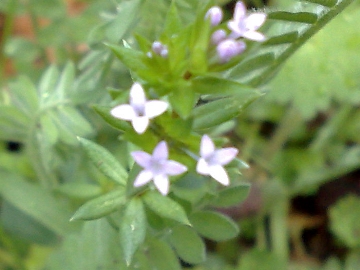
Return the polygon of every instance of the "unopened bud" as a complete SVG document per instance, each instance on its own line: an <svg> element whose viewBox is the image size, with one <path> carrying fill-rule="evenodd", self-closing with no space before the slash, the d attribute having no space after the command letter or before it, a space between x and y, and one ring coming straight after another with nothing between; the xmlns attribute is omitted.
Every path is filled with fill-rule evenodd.
<svg viewBox="0 0 360 270"><path fill-rule="evenodd" d="M215 6L211 8L210 8L205 15L205 19L210 18L211 25L214 26L218 25L222 20L223 16L223 13L220 7L216 6Z"/></svg>
<svg viewBox="0 0 360 270"><path fill-rule="evenodd" d="M217 52L219 58L221 63L225 63L235 56L239 55L240 54L245 50L246 46L246 44L242 41L238 41L231 39L228 39L221 41L216 48Z"/></svg>

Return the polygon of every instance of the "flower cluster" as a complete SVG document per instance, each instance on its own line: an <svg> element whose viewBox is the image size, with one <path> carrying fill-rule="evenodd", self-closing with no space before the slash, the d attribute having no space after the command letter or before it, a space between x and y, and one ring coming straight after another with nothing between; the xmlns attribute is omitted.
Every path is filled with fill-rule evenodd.
<svg viewBox="0 0 360 270"><path fill-rule="evenodd" d="M261 42L265 40L265 36L261 33L256 31L264 24L267 14L258 12L247 15L246 12L246 7L243 2L239 1L236 4L233 17L234 18L227 23L227 27L231 32L227 35L226 31L222 29L219 29L213 32L211 39L212 44L216 46L217 55L221 63L225 63L235 56L239 55L245 50L246 46L245 42L239 38L244 38L249 40ZM206 19L210 19L210 22L213 27L219 25L222 20L222 10L216 6L209 9L205 16Z"/></svg>
<svg viewBox="0 0 360 270"><path fill-rule="evenodd" d="M143 151L134 151L130 153L133 158L143 169L137 176L134 182L134 187L139 187L148 183L152 180L155 186L161 194L166 195L169 193L169 176L179 175L189 170L186 166L176 161L168 159L169 153L167 143L161 140L154 149L152 155ZM131 121L135 131L140 134L144 133L148 127L150 120L160 115L166 111L169 105L166 102L158 100L146 100L144 89L139 83L134 83L130 91L130 99L129 104L123 104L115 107L109 112L115 117L124 120ZM200 145L199 157L197 159L197 164L196 169L197 173L204 175L209 175L223 185L229 185L230 183L227 173L223 166L229 163L236 157L238 150L232 147L221 149L216 149L214 144L208 135L203 135Z"/></svg>

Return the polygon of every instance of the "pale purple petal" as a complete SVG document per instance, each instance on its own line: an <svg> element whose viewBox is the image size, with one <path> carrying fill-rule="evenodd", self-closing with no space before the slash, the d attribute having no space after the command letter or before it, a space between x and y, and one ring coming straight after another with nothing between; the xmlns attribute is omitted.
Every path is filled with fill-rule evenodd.
<svg viewBox="0 0 360 270"><path fill-rule="evenodd" d="M230 148L219 149L215 151L213 155L211 156L211 160L209 161L210 165L212 164L225 165L227 164L235 158L238 153L238 150L235 148L230 147Z"/></svg>
<svg viewBox="0 0 360 270"><path fill-rule="evenodd" d="M141 151L135 151L131 152L131 155L135 161L137 163L144 168L148 168L150 167L152 163L151 164L152 157L151 155L145 152Z"/></svg>
<svg viewBox="0 0 360 270"><path fill-rule="evenodd" d="M232 58L238 55L244 51L246 47L245 43L241 41L237 41L232 39L227 39L225 40L220 42L216 48L218 56L221 62L223 63L227 62Z"/></svg>
<svg viewBox="0 0 360 270"><path fill-rule="evenodd" d="M197 163L196 170L199 174L205 175L209 175L209 168L208 164L205 160L204 158L200 158Z"/></svg>
<svg viewBox="0 0 360 270"><path fill-rule="evenodd" d="M210 166L209 168L209 172L210 176L214 178L217 181L223 185L229 185L229 179L227 173L224 168L220 165L216 165L214 166Z"/></svg>
<svg viewBox="0 0 360 270"><path fill-rule="evenodd" d="M134 119L137 115L132 106L131 106L127 104L123 104L115 107L110 111L111 115L117 118L124 120L129 120L127 121Z"/></svg>
<svg viewBox="0 0 360 270"><path fill-rule="evenodd" d="M169 181L168 177L164 174L160 174L162 175L156 175L153 180L156 187L160 192L163 195L167 195L169 191Z"/></svg>
<svg viewBox="0 0 360 270"><path fill-rule="evenodd" d="M244 21L245 24L247 29L253 31L254 31L261 27L264 23L266 19L266 14L264 13L253 13L249 15L248 15L246 19Z"/></svg>
<svg viewBox="0 0 360 270"><path fill-rule="evenodd" d="M142 170L137 176L134 182L134 186L137 187L143 186L144 185L151 181L152 177L153 179L153 174L152 172L147 170Z"/></svg>
<svg viewBox="0 0 360 270"><path fill-rule="evenodd" d="M145 107L145 115L150 119L160 115L166 111L168 107L168 103L163 101L153 100L146 102Z"/></svg>
<svg viewBox="0 0 360 270"><path fill-rule="evenodd" d="M130 93L130 105L138 107L138 106L142 106L145 104L146 100L145 94L143 89L141 85L138 83L134 83L131 88Z"/></svg>
<svg viewBox="0 0 360 270"><path fill-rule="evenodd" d="M209 18L212 26L216 26L217 25L222 21L223 13L221 8L217 6L213 6L215 7L210 8L207 12L205 16L206 19Z"/></svg>
<svg viewBox="0 0 360 270"><path fill-rule="evenodd" d="M201 157L206 158L210 156L215 150L215 146L211 139L208 135L203 135L201 140L200 147L200 153Z"/></svg>
<svg viewBox="0 0 360 270"><path fill-rule="evenodd" d="M187 172L187 167L175 161L170 160L168 161L167 161L164 167L164 172L168 175L178 175L184 173L186 170Z"/></svg>
<svg viewBox="0 0 360 270"><path fill-rule="evenodd" d="M154 160L158 161L162 160L166 160L168 157L168 150L167 145L165 141L160 141L162 142L159 142L153 151L153 155L152 155Z"/></svg>
<svg viewBox="0 0 360 270"><path fill-rule="evenodd" d="M132 124L135 130L138 134L140 134L144 133L147 128L149 124L149 120L148 117L144 116L139 116L141 117L136 117L132 119Z"/></svg>
<svg viewBox="0 0 360 270"><path fill-rule="evenodd" d="M211 39L212 44L216 45L218 44L225 39L226 39L226 31L222 30L224 29L221 29L217 30L212 34Z"/></svg>
<svg viewBox="0 0 360 270"><path fill-rule="evenodd" d="M236 4L234 11L234 20L238 22L244 19L246 15L246 10L247 12L245 4L241 1L238 1Z"/></svg>
<svg viewBox="0 0 360 270"><path fill-rule="evenodd" d="M243 32L243 37L248 39L251 40L260 42L265 41L266 37L261 33L253 31L248 31L244 33Z"/></svg>

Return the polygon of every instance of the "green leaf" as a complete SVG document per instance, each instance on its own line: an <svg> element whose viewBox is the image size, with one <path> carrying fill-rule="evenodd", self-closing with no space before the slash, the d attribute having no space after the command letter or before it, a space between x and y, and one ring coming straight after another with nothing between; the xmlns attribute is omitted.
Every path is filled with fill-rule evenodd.
<svg viewBox="0 0 360 270"><path fill-rule="evenodd" d="M71 94L72 92L72 86L74 81L75 75L75 65L71 62L67 63L67 64L62 72L56 87L55 90L56 98L57 100L61 100L65 98L67 94Z"/></svg>
<svg viewBox="0 0 360 270"><path fill-rule="evenodd" d="M146 206L156 213L161 217L171 219L187 225L189 225L190 224L187 216L183 208L177 203L173 200L167 197L162 195L156 191L149 191L144 195L142 196L144 203L145 201Z"/></svg>
<svg viewBox="0 0 360 270"><path fill-rule="evenodd" d="M105 32L108 39L112 42L118 42L125 34L130 28L133 24L140 8L140 4L144 1L142 0L134 0L130 1L124 1L119 4L117 8L118 12L115 18L106 28Z"/></svg>
<svg viewBox="0 0 360 270"><path fill-rule="evenodd" d="M128 176L126 171L121 165L109 151L103 147L95 143L90 141L83 138L78 138L79 141L84 148L87 154L96 167L104 174L117 183L122 185L126 185L127 176Z"/></svg>
<svg viewBox="0 0 360 270"><path fill-rule="evenodd" d="M24 76L20 76L15 82L10 83L10 94L12 102L16 107L27 115L32 118L36 113L38 109L39 105L38 97L37 92L35 86L30 79Z"/></svg>
<svg viewBox="0 0 360 270"><path fill-rule="evenodd" d="M122 217L119 231L120 243L122 247L126 263L130 266L134 254L138 248L142 245L145 239L147 225L145 213L142 201L138 198L134 197L127 205Z"/></svg>
<svg viewBox="0 0 360 270"><path fill-rule="evenodd" d="M125 205L127 201L126 193L124 188L118 188L108 193L96 198L89 201L82 205L73 215L70 220L91 220L100 218L105 216L119 209Z"/></svg>
<svg viewBox="0 0 360 270"><path fill-rule="evenodd" d="M110 114L111 107L107 107L99 105L93 105L92 107L107 123L113 127L122 131L127 131L132 129L132 128L129 123L126 122L122 120L118 119L114 117Z"/></svg>
<svg viewBox="0 0 360 270"><path fill-rule="evenodd" d="M207 238L211 239L215 241L223 241L228 240L237 236L239 232L239 229L236 223L226 216L216 212L208 211L202 211L200 212L196 212L190 215L189 219L191 223L198 233L202 235Z"/></svg>
<svg viewBox="0 0 360 270"><path fill-rule="evenodd" d="M71 198L79 199L83 200L85 199L89 199L101 195L102 189L100 186L94 184L86 183L73 182L69 182L59 186L59 187L55 189L62 194Z"/></svg>
<svg viewBox="0 0 360 270"><path fill-rule="evenodd" d="M31 121L26 114L15 107L4 105L0 105L0 136L3 140L24 141L27 135L28 128L30 123L31 125Z"/></svg>
<svg viewBox="0 0 360 270"><path fill-rule="evenodd" d="M179 256L186 262L194 264L198 264L204 261L206 256L206 250L205 245L201 237L195 232L193 228L188 226L180 225L172 229L172 232L170 236L170 242Z"/></svg>
<svg viewBox="0 0 360 270"><path fill-rule="evenodd" d="M254 91L247 92L243 92L239 94L234 96L213 101L201 106L197 107L193 110L192 115L194 118L193 129L199 130L214 127L225 122L233 119L241 113L243 108L247 106L257 98L261 96L260 92Z"/></svg>
<svg viewBox="0 0 360 270"><path fill-rule="evenodd" d="M192 80L192 87L194 91L200 94L216 94L226 96L224 95L236 94L240 94L243 92L249 93L250 91L254 92L255 89L246 85L241 84L237 82L217 77L206 76L204 77L198 77Z"/></svg>
<svg viewBox="0 0 360 270"><path fill-rule="evenodd" d="M345 243L345 245L351 248L360 247L360 240L358 236L358 232L360 231L360 211L359 207L360 202L360 198L354 195L349 195L339 200L336 204L331 207L329 212L331 224L330 225L331 229L340 240Z"/></svg>
<svg viewBox="0 0 360 270"><path fill-rule="evenodd" d="M270 253L269 251L265 251L256 249L254 249L249 252L243 256L238 268L236 269L247 270L252 270L256 269L261 270L273 270L286 269L286 267L285 262L284 262L274 253Z"/></svg>
<svg viewBox="0 0 360 270"><path fill-rule="evenodd" d="M57 108L59 109L55 112L63 125L63 127L65 127L72 133L74 137L77 136L83 137L84 136L88 136L93 133L93 128L87 120L76 108L68 106Z"/></svg>
<svg viewBox="0 0 360 270"><path fill-rule="evenodd" d="M69 223L69 219L71 215L70 209L69 209L59 201L46 190L40 186L30 183L20 176L10 173L0 172L0 193L2 197L14 206L38 222L60 235L64 235L69 232L74 230L77 227Z"/></svg>
<svg viewBox="0 0 360 270"><path fill-rule="evenodd" d="M145 57L143 53L139 51L121 46L110 44L106 44L123 64L132 71L137 72L140 70L145 70L146 66L143 59Z"/></svg>
<svg viewBox="0 0 360 270"><path fill-rule="evenodd" d="M164 32L167 36L171 37L173 34L178 32L182 29L182 25L175 2L176 1L172 1L169 9L167 15L165 23Z"/></svg>
<svg viewBox="0 0 360 270"><path fill-rule="evenodd" d="M190 114L197 100L197 96L194 92L190 85L186 82L180 82L178 85L174 86L173 90L169 96L169 100L172 106L177 113L184 119L186 119Z"/></svg>
<svg viewBox="0 0 360 270"><path fill-rule="evenodd" d="M216 207L228 207L232 206L237 205L246 199L250 191L250 184L242 184L244 185L240 185L227 188L220 191L218 196L211 204Z"/></svg>
<svg viewBox="0 0 360 270"><path fill-rule="evenodd" d="M58 79L60 75L59 71L56 66L52 65L50 67L46 69L40 80L40 82L38 88L40 98L40 102L42 107L47 104L51 95L56 88L57 82L58 84Z"/></svg>
<svg viewBox="0 0 360 270"><path fill-rule="evenodd" d="M271 12L268 17L268 19L272 19L275 20L279 18L281 20L286 21L299 22L303 23L307 23L311 24L316 22L318 18L317 14L312 13L308 12L289 12L281 11L277 11L275 12Z"/></svg>
<svg viewBox="0 0 360 270"><path fill-rule="evenodd" d="M153 267L152 269L161 270L181 270L178 259L174 252L171 248L166 242L159 240L155 238L151 238L147 243L147 253L150 263Z"/></svg>

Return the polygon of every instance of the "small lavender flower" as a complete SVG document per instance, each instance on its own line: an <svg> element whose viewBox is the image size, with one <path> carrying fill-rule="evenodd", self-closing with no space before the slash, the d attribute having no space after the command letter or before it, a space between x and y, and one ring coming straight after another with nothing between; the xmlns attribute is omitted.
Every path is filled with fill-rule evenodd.
<svg viewBox="0 0 360 270"><path fill-rule="evenodd" d="M214 6L209 9L205 15L205 19L206 19L210 18L210 22L212 26L216 26L221 22L223 17L223 13L221 8L217 6Z"/></svg>
<svg viewBox="0 0 360 270"><path fill-rule="evenodd" d="M211 43L215 45L219 44L219 43L225 39L226 39L226 35L227 35L226 31L222 29L218 29L220 30L217 30L212 34L211 39Z"/></svg>
<svg viewBox="0 0 360 270"><path fill-rule="evenodd" d="M256 31L265 21L266 17L266 13L253 13L249 15L246 15L246 7L242 1L237 2L235 7L233 20L228 22L228 27L232 32L230 35L231 38L236 38L243 37L247 39L260 42L265 40L265 36L263 34Z"/></svg>
<svg viewBox="0 0 360 270"><path fill-rule="evenodd" d="M158 41L154 41L156 42L153 42L152 47L152 51L164 58L166 58L168 55L168 50L167 46Z"/></svg>
<svg viewBox="0 0 360 270"><path fill-rule="evenodd" d="M142 151L135 151L131 153L131 154L134 159L140 166L144 168L138 175L135 180L134 185L135 187L139 187L144 185L153 180L155 187L159 190L162 195L167 195L169 191L169 182L168 175L172 176L181 174L187 171L187 167L175 161L168 160L168 150L167 145L165 141L161 141L155 148L152 155Z"/></svg>
<svg viewBox="0 0 360 270"><path fill-rule="evenodd" d="M145 95L144 91L142 87L139 83L134 83L131 88L130 93L130 104L125 104L119 105L113 108L110 112L114 117L124 120L131 121L134 128L136 132L140 134L144 133L147 128L149 124L149 120L155 117L160 115L166 111L168 107L167 103L163 101L155 100L147 101Z"/></svg>
<svg viewBox="0 0 360 270"><path fill-rule="evenodd" d="M230 181L226 171L223 166L227 164L235 158L238 152L236 148L231 147L222 149L215 149L215 146L209 136L203 135L200 145L200 158L197 164L196 171L200 174L205 175L209 175L215 179L215 180L224 185L229 185Z"/></svg>
<svg viewBox="0 0 360 270"><path fill-rule="evenodd" d="M219 57L221 63L225 63L235 56L239 55L240 54L245 50L246 46L245 42L232 39L225 39L218 44L216 48L218 57Z"/></svg>

